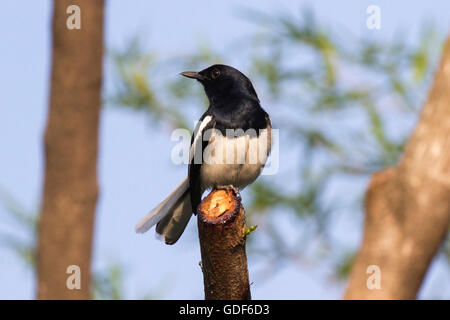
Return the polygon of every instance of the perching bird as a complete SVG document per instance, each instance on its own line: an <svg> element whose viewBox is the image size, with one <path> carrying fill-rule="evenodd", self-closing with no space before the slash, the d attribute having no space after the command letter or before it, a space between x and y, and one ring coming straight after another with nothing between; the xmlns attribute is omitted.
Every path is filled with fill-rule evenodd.
<svg viewBox="0 0 450 320"><path fill-rule="evenodd" d="M195 128L191 141L188 175L167 198L140 220L135 229L139 233L143 233L156 224L156 231L167 244L174 244L182 234L192 214L196 212L197 207L201 201L202 193L209 188L224 189L232 189L237 193L248 185L255 181L260 174L265 164L270 151L271 143L271 122L269 116L262 108L256 92L250 80L238 70L229 66L217 64L198 72L182 72L181 75L198 80L203 86L210 104L207 110L200 119Z"/></svg>

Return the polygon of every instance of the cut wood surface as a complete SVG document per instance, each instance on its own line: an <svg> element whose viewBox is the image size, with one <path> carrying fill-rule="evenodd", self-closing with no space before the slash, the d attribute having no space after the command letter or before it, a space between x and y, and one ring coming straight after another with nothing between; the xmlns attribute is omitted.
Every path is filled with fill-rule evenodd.
<svg viewBox="0 0 450 320"><path fill-rule="evenodd" d="M210 300L228 300L251 299L245 244L246 244L246 238L245 213L239 198L230 190L213 190L201 203L197 211L198 217L198 228L202 260L201 264L204 278L205 299Z"/></svg>

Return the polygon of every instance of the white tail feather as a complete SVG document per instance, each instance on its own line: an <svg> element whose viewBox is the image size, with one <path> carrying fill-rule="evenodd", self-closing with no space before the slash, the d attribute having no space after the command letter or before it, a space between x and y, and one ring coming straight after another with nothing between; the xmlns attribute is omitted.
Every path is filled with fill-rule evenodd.
<svg viewBox="0 0 450 320"><path fill-rule="evenodd" d="M138 233L144 233L156 224L168 214L169 214L171 209L183 195L188 188L188 180L186 177L169 196L164 199L161 203L142 218L135 227L135 231Z"/></svg>

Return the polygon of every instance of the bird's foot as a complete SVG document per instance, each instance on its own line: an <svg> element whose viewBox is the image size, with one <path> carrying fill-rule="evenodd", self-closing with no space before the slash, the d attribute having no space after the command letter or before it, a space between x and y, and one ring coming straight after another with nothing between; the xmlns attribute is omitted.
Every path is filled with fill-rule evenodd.
<svg viewBox="0 0 450 320"><path fill-rule="evenodd" d="M237 197L240 202L242 200L241 195L239 189L235 187L232 185L218 185L214 187L216 188L214 189L220 190L233 191L233 192Z"/></svg>

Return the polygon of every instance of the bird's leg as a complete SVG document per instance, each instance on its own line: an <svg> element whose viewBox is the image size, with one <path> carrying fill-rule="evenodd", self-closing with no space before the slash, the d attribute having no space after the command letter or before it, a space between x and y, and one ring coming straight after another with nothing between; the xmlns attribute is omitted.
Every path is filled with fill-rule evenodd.
<svg viewBox="0 0 450 320"><path fill-rule="evenodd" d="M233 191L233 192L237 197L240 202L242 200L241 195L239 189L230 184L231 185L217 185L216 184L215 189L220 190Z"/></svg>

